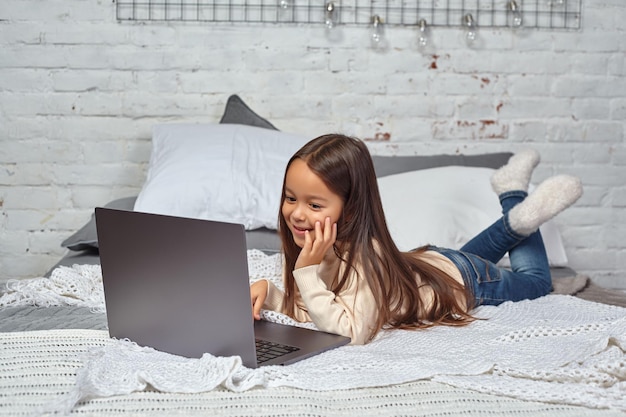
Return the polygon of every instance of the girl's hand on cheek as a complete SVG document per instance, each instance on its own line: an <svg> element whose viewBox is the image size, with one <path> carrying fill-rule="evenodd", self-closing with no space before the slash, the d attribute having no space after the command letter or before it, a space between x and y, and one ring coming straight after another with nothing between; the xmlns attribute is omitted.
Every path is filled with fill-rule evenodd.
<svg viewBox="0 0 626 417"><path fill-rule="evenodd" d="M330 217L326 217L323 229L321 222L317 221L313 232L309 231L305 231L305 242L296 261L295 268L297 269L312 265L320 264L328 250L335 243L337 235L337 223L331 223Z"/></svg>

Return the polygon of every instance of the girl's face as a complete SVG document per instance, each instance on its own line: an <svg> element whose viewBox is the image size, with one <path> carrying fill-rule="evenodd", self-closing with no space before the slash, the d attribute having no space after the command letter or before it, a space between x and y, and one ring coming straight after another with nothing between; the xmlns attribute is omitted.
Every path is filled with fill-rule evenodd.
<svg viewBox="0 0 626 417"><path fill-rule="evenodd" d="M294 241L299 247L303 247L305 240L305 231L309 230L313 237L315 225L319 220L323 230L326 218L330 217L330 224L336 223L341 215L344 204L342 198L330 190L316 174L310 170L306 163L300 159L294 159L287 171L285 181L285 197L282 207L282 214L287 225L292 233Z"/></svg>

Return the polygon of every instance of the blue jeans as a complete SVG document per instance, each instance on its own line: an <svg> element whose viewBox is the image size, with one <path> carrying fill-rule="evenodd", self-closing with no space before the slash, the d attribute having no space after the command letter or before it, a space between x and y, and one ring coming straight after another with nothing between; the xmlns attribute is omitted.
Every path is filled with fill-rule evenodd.
<svg viewBox="0 0 626 417"><path fill-rule="evenodd" d="M429 248L449 258L460 271L465 284L474 296L475 306L483 304L490 305L497 305L505 301L516 301L535 298L548 294L552 288L551 276L546 252L540 232L536 231L529 236L521 236L510 228L508 216L509 210L527 197L526 191L508 191L499 196L503 216L486 229L463 246L460 250L456 250L434 247ZM495 265L508 251L511 269L501 268Z"/></svg>

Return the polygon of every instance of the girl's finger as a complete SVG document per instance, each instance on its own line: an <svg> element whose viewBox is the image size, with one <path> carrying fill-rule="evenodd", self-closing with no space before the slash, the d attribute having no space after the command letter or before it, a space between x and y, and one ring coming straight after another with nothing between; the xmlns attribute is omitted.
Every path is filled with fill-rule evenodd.
<svg viewBox="0 0 626 417"><path fill-rule="evenodd" d="M315 226L315 240L319 242L323 242L324 238L324 233L322 229L322 225L320 221L316 221Z"/></svg>
<svg viewBox="0 0 626 417"><path fill-rule="evenodd" d="M260 320L260 312L262 305L260 302L259 304L258 297L253 304L253 315L254 319L259 320Z"/></svg>
<svg viewBox="0 0 626 417"><path fill-rule="evenodd" d="M306 230L305 233L305 243L303 247L303 251L305 249L310 251L312 247L313 243L309 230Z"/></svg>
<svg viewBox="0 0 626 417"><path fill-rule="evenodd" d="M330 217L326 217L325 221L324 230L324 241L328 242L329 240L332 236L332 228L331 224Z"/></svg>

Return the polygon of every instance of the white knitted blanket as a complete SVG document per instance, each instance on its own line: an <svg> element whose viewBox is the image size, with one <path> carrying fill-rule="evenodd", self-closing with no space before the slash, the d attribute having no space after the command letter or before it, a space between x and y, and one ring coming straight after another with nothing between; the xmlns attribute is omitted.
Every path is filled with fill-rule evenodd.
<svg viewBox="0 0 626 417"><path fill-rule="evenodd" d="M68 411L81 399L126 394L151 387L162 392L188 393L205 392L219 387L238 392L258 387L286 386L315 391L382 386L427 379L483 392L510 396L522 399L601 408L611 408L626 411L626 309L586 301L564 295L550 295L536 300L502 304L497 307L480 307L474 313L483 319L461 328L438 327L424 331L387 331L365 346L345 346L288 366L251 369L242 366L239 357L219 358L206 354L200 359L187 359L139 347L127 341L114 341L94 348L82 359L83 367L79 370L74 388L52 408L59 411ZM60 304L69 295L69 304L78 304L77 300L85 296L85 304L98 309L94 294L101 293L95 268L83 266L54 274L50 280L61 289L64 275L72 275L72 290L64 289L67 294L54 297L47 293L53 286L37 282L47 305ZM269 257L252 250L249 255L251 280L271 276L279 283L280 266L278 257ZM25 291L26 283L17 288L13 282L8 293L0 298L0 306L15 305L25 302L37 304L37 293ZM80 288L87 287L86 282L94 283L93 294L78 294ZM268 319L290 321L279 315L270 315Z"/></svg>

